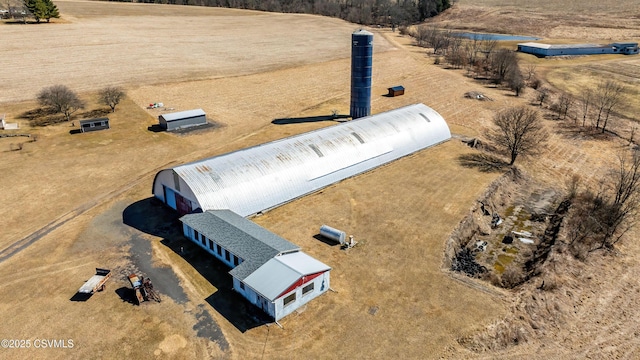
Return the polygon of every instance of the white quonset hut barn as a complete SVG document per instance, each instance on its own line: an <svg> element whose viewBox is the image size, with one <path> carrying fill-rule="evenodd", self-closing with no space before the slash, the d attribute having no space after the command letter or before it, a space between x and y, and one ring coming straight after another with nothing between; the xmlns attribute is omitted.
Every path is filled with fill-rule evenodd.
<svg viewBox="0 0 640 360"><path fill-rule="evenodd" d="M203 125L207 123L205 111L201 109L194 109L185 111L170 113L159 115L159 126L168 131L176 130L196 126Z"/></svg>
<svg viewBox="0 0 640 360"><path fill-rule="evenodd" d="M298 135L160 171L154 179L153 195L183 215L199 209L203 211L209 210L228 209L242 216L249 216L277 206L342 180L367 171L405 156L448 140L452 137L447 123L437 112L423 104L416 104Z"/></svg>
<svg viewBox="0 0 640 360"><path fill-rule="evenodd" d="M299 247L271 232L229 210L213 210L202 213L187 214L181 218L184 235L231 268L230 274L233 278L233 288L250 302L263 310L277 321L328 290L330 285L330 267L300 251Z"/></svg>

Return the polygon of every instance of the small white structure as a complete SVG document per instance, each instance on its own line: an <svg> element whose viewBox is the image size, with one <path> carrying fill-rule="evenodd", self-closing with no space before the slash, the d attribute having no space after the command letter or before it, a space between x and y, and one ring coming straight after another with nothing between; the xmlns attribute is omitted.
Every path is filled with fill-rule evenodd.
<svg viewBox="0 0 640 360"><path fill-rule="evenodd" d="M7 130L19 129L18 123L6 123L5 118L5 114L3 114L0 119L0 129Z"/></svg>
<svg viewBox="0 0 640 360"><path fill-rule="evenodd" d="M183 224L183 233L188 238L232 269L229 273L233 278L233 289L277 321L328 290L330 285L330 267L300 251L299 247L292 243L229 210L214 210L186 215L179 219Z"/></svg>

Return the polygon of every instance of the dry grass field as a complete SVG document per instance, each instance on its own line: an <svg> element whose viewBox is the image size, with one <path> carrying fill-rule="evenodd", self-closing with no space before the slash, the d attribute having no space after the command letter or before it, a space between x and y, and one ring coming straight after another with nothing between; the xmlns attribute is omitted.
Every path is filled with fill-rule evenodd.
<svg viewBox="0 0 640 360"><path fill-rule="evenodd" d="M20 121L20 133L39 135L34 143L27 138L0 139L0 207L3 211L0 238L0 312L4 318L0 339L74 339L74 349L2 349L1 358L208 358L368 358L572 358L585 356L631 358L639 348L637 325L638 314L637 254L640 244L625 242L615 257L592 261L580 268L561 296L573 298L572 308L561 306L563 323L524 344L497 352L471 352L457 342L519 311L519 294L459 280L441 269L444 241L489 184L500 175L461 166L458 157L473 151L456 139L330 187L259 216L254 221L301 246L308 253L331 266L333 290L282 321L283 328L264 325L245 329L219 303L233 301L224 269L198 256L176 232L171 213L149 200L153 177L159 169L331 125L327 122L275 125L273 119L331 114L332 110L349 113L349 35L357 26L338 20L318 17L186 7L73 1L58 1L64 19L53 24L32 26L0 24L1 56L0 110L10 122ZM373 112L379 112L421 101L441 113L456 134L472 137L480 135L498 109L532 100L474 82L461 72L436 66L411 40L385 29L375 30ZM38 106L31 100L40 88L57 83L67 84L89 102L86 111L98 109L94 92L106 85L121 84L129 95L112 115L110 131L70 135L70 123L34 128L19 115ZM560 186L574 173L582 174L586 184L595 185L623 144L619 140L579 139L553 121L545 122L552 132L545 155L519 163L523 170L551 186ZM221 127L180 135L148 131L161 111L144 109L152 101L179 110L201 107ZM125 274L137 270L151 277L163 297L162 303L135 306L127 301ZM106 289L83 303L69 300L97 266L116 270ZM361 243L346 253L313 237L324 222L346 230ZM383 97L388 86L403 84L408 91L400 98ZM496 101L480 102L463 98L466 91L481 91ZM462 0L454 8L460 15L477 9ZM59 40L62 46L41 50L52 39ZM41 229L45 231L29 245L29 235ZM22 151L10 151L10 144L24 142ZM495 31L487 23L473 30ZM504 11L489 2L482 8ZM183 244L187 253L173 251ZM526 15L537 10L524 7ZM609 9L606 16L620 16Z"/></svg>

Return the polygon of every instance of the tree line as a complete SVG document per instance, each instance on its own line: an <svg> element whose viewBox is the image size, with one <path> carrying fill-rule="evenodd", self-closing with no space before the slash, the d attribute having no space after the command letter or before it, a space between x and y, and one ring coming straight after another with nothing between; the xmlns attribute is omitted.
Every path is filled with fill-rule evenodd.
<svg viewBox="0 0 640 360"><path fill-rule="evenodd" d="M233 8L288 13L303 13L320 15L339 18L351 22L366 25L387 25L392 27L420 22L427 18L432 17L451 7L451 0L142 0L138 1L132 0L119 0L125 2L133 2L167 4Z"/></svg>

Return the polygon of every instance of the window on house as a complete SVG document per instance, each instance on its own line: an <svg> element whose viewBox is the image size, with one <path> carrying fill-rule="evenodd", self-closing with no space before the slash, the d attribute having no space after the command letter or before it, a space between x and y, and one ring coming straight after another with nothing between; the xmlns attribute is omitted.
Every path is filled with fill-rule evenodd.
<svg viewBox="0 0 640 360"><path fill-rule="evenodd" d="M213 252L214 248L214 244L212 240L210 238L209 240L209 250L210 248Z"/></svg>
<svg viewBox="0 0 640 360"><path fill-rule="evenodd" d="M233 260L235 266L238 266L239 264L239 260L237 256L235 254L233 257L234 262Z"/></svg>
<svg viewBox="0 0 640 360"><path fill-rule="evenodd" d="M293 302L295 302L296 298L296 294L295 292L290 295L284 298L283 303L283 304L285 307L292 303Z"/></svg>
<svg viewBox="0 0 640 360"><path fill-rule="evenodd" d="M314 289L314 284L313 282L308 285L302 288L302 294L303 296L313 291Z"/></svg>
<svg viewBox="0 0 640 360"><path fill-rule="evenodd" d="M225 250L225 259L228 261L230 261L230 255L229 251Z"/></svg>
<svg viewBox="0 0 640 360"><path fill-rule="evenodd" d="M197 242L199 239L199 235L198 231L194 229L194 240Z"/></svg>
<svg viewBox="0 0 640 360"><path fill-rule="evenodd" d="M218 244L216 244L217 254L220 256L222 256L222 249L220 245Z"/></svg>
<svg viewBox="0 0 640 360"><path fill-rule="evenodd" d="M238 283L240 284L240 289L245 290L245 287L243 282Z"/></svg>
<svg viewBox="0 0 640 360"><path fill-rule="evenodd" d="M206 238L205 236L201 234L201 241L203 246L206 246Z"/></svg>

